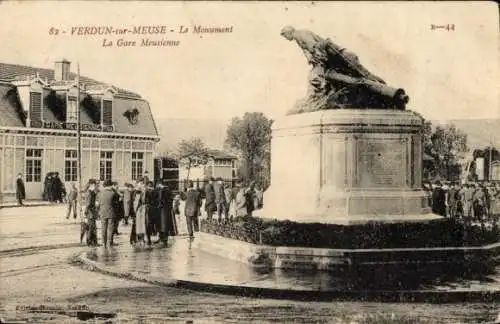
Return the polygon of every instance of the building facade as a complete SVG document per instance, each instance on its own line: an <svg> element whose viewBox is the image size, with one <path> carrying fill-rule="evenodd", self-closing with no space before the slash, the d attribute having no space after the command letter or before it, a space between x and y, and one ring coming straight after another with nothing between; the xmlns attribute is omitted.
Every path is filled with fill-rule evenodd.
<svg viewBox="0 0 500 324"><path fill-rule="evenodd" d="M210 149L212 150L208 150L208 160L206 164L192 167L188 170L184 164L179 165L175 160L165 157L157 159L158 169L159 170L157 174L162 174L167 181L178 182L178 185L176 189L183 190L187 185L187 181L190 180L194 182L195 186L201 187L206 183L209 178L222 178L225 183L233 184L237 177L238 157L220 150ZM171 178L176 176L176 179Z"/></svg>
<svg viewBox="0 0 500 324"><path fill-rule="evenodd" d="M103 180L108 179L122 183L133 180L154 168L153 158L159 139L157 129L148 102L135 93L85 77L80 77L80 92L77 88L77 76L70 72L70 62L63 60L55 63L55 70L0 63L0 200L11 200L15 195L15 183L18 172L24 176L27 199L42 199L45 176L50 172L58 172L67 189L70 185L78 180L77 164L78 159L77 122L79 111L80 119L82 158L82 183L91 178Z"/></svg>

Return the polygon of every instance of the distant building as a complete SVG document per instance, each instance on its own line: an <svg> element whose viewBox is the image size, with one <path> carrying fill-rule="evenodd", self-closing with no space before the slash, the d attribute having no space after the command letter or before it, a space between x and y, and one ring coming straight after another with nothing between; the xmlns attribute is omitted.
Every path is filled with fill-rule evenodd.
<svg viewBox="0 0 500 324"><path fill-rule="evenodd" d="M184 165L180 165L172 159L165 157L156 158L156 163L157 165L155 171L163 178L172 183L176 180L173 178L177 177L178 186L175 189L183 190L187 184L187 180L193 181L196 186L202 187L209 178L222 178L224 182L231 184L237 179L237 174L238 160L237 156L230 154L220 150L212 149L208 152L209 158L207 164L195 167L192 167L188 170Z"/></svg>
<svg viewBox="0 0 500 324"><path fill-rule="evenodd" d="M28 199L41 199L43 194L45 175L50 172L58 172L66 187L77 180L77 114L80 109L80 123L82 132L82 183L90 178L111 179L122 183L136 178L145 172L153 169L153 157L159 137L148 102L138 94L84 77L80 77L80 102L77 103L77 88L76 75L70 72L70 62L63 60L55 63L55 70L0 63L0 199L12 198L15 193L16 174L20 173L24 175Z"/></svg>

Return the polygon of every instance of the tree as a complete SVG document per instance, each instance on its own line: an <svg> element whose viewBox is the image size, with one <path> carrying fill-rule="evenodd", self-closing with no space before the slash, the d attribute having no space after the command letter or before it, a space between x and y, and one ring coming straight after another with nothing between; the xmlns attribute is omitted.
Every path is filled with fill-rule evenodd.
<svg viewBox="0 0 500 324"><path fill-rule="evenodd" d="M245 181L258 181L261 185L265 187L269 185L270 171L270 154L271 130L272 120L268 119L264 114L255 112L251 113L246 112L242 118L238 117L233 118L227 130L226 145L235 150L241 155L243 161L241 162L242 169L240 173Z"/></svg>
<svg viewBox="0 0 500 324"><path fill-rule="evenodd" d="M187 175L186 180L188 182L191 168L206 164L208 161L208 150L203 141L203 140L197 137L194 137L188 140L183 140L179 142L176 154L176 159L178 160L179 164L184 166L187 170Z"/></svg>
<svg viewBox="0 0 500 324"><path fill-rule="evenodd" d="M454 180L459 178L461 171L460 162L465 158L465 154L469 151L467 144L467 134L458 128L453 124L448 124L444 126L437 126L433 132L431 122L427 121L424 123L423 144L424 153L430 156L434 159L434 163L432 173L428 170L424 170L424 174L430 174L435 177L441 177L450 180Z"/></svg>

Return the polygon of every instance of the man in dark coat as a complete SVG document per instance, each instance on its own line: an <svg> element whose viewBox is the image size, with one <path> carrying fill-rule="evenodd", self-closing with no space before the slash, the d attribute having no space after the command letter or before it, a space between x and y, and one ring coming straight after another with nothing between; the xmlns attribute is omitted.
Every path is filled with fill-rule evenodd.
<svg viewBox="0 0 500 324"><path fill-rule="evenodd" d="M200 194L195 188L191 180L188 185L188 190L186 194L185 208L184 212L186 218L187 228L190 239L194 239L193 231L198 231L198 218L202 202Z"/></svg>
<svg viewBox="0 0 500 324"><path fill-rule="evenodd" d="M441 185L440 181L436 181L434 191L433 189L432 198L432 209L433 213L443 216L446 216L446 194Z"/></svg>
<svg viewBox="0 0 500 324"><path fill-rule="evenodd" d="M53 180L54 200L57 202L62 203L63 201L63 199L66 193L64 187L64 186L60 178L58 173L56 172L54 175Z"/></svg>
<svg viewBox="0 0 500 324"><path fill-rule="evenodd" d="M456 202L457 192L457 185L454 183L456 182L452 182L448 191L448 198L447 196L448 201L449 211L449 215L451 218L455 218L456 214L456 206L457 200Z"/></svg>
<svg viewBox="0 0 500 324"><path fill-rule="evenodd" d="M113 190L114 190L116 194L113 199L114 216L113 225L114 231L113 229L113 234L116 235L120 235L119 231L118 230L119 224L121 220L124 216L124 213L123 198L119 188L119 186L117 182L113 182Z"/></svg>
<svg viewBox="0 0 500 324"><path fill-rule="evenodd" d="M84 215L84 218L82 219L81 228L80 242L82 243L84 237L86 234L86 242L88 246L98 246L97 229L96 221L98 217L98 208L96 186L95 187L96 182L94 179L90 179L84 191L86 196Z"/></svg>
<svg viewBox="0 0 500 324"><path fill-rule="evenodd" d="M54 200L54 190L53 173L51 172L49 172L46 177L45 181L45 185L46 197L49 202L53 202Z"/></svg>
<svg viewBox="0 0 500 324"><path fill-rule="evenodd" d="M97 198L99 205L99 211L101 216L102 226L102 238L104 247L108 247L108 246L114 245L113 240L114 229L113 222L115 217L114 206L116 199L117 194L112 185L112 181L108 180L105 180L103 186L104 188L97 193ZM108 244L108 238L109 240L109 245Z"/></svg>
<svg viewBox="0 0 500 324"><path fill-rule="evenodd" d="M24 182L22 178L22 174L20 173L19 172L16 182L16 197L19 205L22 206L23 206L23 200L26 199L26 194Z"/></svg>
<svg viewBox="0 0 500 324"><path fill-rule="evenodd" d="M154 225L156 220L155 217L155 206L157 201L156 194L153 182L151 181L146 183L145 194L145 201L144 201L146 217L146 234L148 247L152 245L151 237L154 231Z"/></svg>
<svg viewBox="0 0 500 324"><path fill-rule="evenodd" d="M207 218L210 222L212 219L213 214L217 209L215 198L215 189L213 184L214 180L214 178L210 178L209 182L205 185L204 191L205 195L205 210L207 214Z"/></svg>
<svg viewBox="0 0 500 324"><path fill-rule="evenodd" d="M174 222L173 209L173 197L166 183L160 183L159 188L159 198L160 202L159 207L159 239L157 243L161 243L167 245L169 235L176 235L176 227Z"/></svg>
<svg viewBox="0 0 500 324"><path fill-rule="evenodd" d="M217 182L213 185L215 194L215 201L217 210L218 220L220 222L222 222L222 217L223 213L227 217L226 201L225 197L223 181L222 178L217 178Z"/></svg>

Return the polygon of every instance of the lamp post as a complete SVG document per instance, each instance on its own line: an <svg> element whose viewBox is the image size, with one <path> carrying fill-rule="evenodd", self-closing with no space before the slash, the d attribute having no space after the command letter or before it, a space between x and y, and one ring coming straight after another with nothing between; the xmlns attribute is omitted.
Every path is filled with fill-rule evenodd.
<svg viewBox="0 0 500 324"><path fill-rule="evenodd" d="M81 177L82 179L81 172L81 130L80 121L81 117L80 106L80 70L79 63L77 63L77 104L76 102L77 108L77 165L77 172L78 194L77 199L79 214L80 220L83 212L83 202L81 182Z"/></svg>
<svg viewBox="0 0 500 324"><path fill-rule="evenodd" d="M491 181L492 179L492 156L493 146L493 142L490 137L489 159L489 164L488 177L488 181Z"/></svg>

